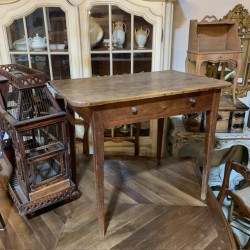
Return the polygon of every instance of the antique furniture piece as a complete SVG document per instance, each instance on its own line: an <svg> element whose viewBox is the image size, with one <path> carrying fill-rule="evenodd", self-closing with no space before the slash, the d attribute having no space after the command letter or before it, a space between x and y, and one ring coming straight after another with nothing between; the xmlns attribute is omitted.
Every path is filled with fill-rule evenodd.
<svg viewBox="0 0 250 250"><path fill-rule="evenodd" d="M69 198L75 196L77 193L75 184L71 180L71 174L68 151L66 124L66 113L62 111L44 83L44 74L40 72L18 64L10 64L6 65L0 65L0 74L6 77L9 81L0 88L7 87L8 93L1 92L0 123L1 130L6 135L0 139L4 148L5 137L8 143L12 143L15 152L14 156L15 160L12 166L13 170L10 177L9 184L9 192L21 215L26 215L44 207ZM9 161L13 161L10 157Z"/></svg>
<svg viewBox="0 0 250 250"><path fill-rule="evenodd" d="M169 132L168 130L167 142L168 150L171 155L175 157L181 156L180 153L186 147L190 147L189 148L193 145L200 149L200 154L194 152L197 156L202 154L202 150L204 143L205 133L197 132L188 132L185 127L182 116L174 116L170 118ZM244 146L248 153L247 169L248 167L250 170L250 129L246 126L245 126L242 133L215 133L215 139L213 149L215 151L231 148L233 146L237 145Z"/></svg>
<svg viewBox="0 0 250 250"><path fill-rule="evenodd" d="M174 0L161 1L152 3L141 0L134 1L128 0L52 0L21 0L9 5L7 0L0 8L0 35L3 39L0 45L0 64L19 63L41 71L46 74L46 79L54 80L118 74L165 70L170 69L171 61L171 53ZM146 121L141 125L140 136L140 155L146 155L151 156L156 154L156 141L157 121ZM118 21L126 25L124 48L114 47L112 43L113 25ZM130 139L135 137L134 125L129 125L124 131L124 126L116 127L105 130L105 135L111 138L122 137ZM105 142L105 152L123 152L127 154L134 154L134 144L125 142L119 143ZM138 48L135 37L135 29L142 28L151 30L143 49ZM29 45L29 37L34 38L38 34L40 38L46 37L47 46L39 51L32 49ZM76 138L83 138L84 134L81 126L76 126ZM90 153L94 147L90 139Z"/></svg>
<svg viewBox="0 0 250 250"><path fill-rule="evenodd" d="M250 188L250 171L243 166L235 162L230 161L226 163L224 177L222 185L219 193L217 197L218 202L222 205L223 202L226 197L231 197L231 206L229 210L228 220L232 227L235 227L248 236L248 240L245 246L241 246L239 239L236 234L234 234L236 241L238 249L249 249L250 247ZM231 173L233 170L241 174L243 179L239 184L234 190L229 189L229 182Z"/></svg>
<svg viewBox="0 0 250 250"><path fill-rule="evenodd" d="M245 115L248 108L246 105L237 98L236 99L236 104L234 104L230 96L221 96L217 118L216 128L216 132L229 133L243 133ZM184 121L186 128L187 132L204 132L205 126L205 113L193 113L185 116Z"/></svg>
<svg viewBox="0 0 250 250"><path fill-rule="evenodd" d="M67 107L69 107L85 119L92 126L94 146L94 165L96 180L96 193L100 234L104 235L105 231L104 204L104 170L103 166L104 162L104 128L108 128L126 123L133 123L153 119L158 119L158 158L160 158L160 152L162 142L163 118L174 115L205 111L207 116L206 123L206 130L201 198L206 199L208 175L209 175L211 152L213 146L213 142L218 108L221 91L221 88L229 86L229 84L223 81L188 74L174 71L159 71L117 76L109 76L96 78L65 80L52 81L51 84L67 102ZM71 157L74 163L74 141L71 140Z"/></svg>
<svg viewBox="0 0 250 250"><path fill-rule="evenodd" d="M238 34L241 40L242 54L242 69L240 73L240 78L242 78L242 84L238 85L237 92L237 96L240 97L245 97L249 88L250 78L250 17L249 12L242 4L238 4L224 16L223 19L230 19L238 22Z"/></svg>
<svg viewBox="0 0 250 250"><path fill-rule="evenodd" d="M223 63L228 62L231 60L237 62L237 68L232 88L229 92L232 95L234 103L236 103L237 81L241 70L242 58L242 53L241 48L240 39L238 35L238 22L231 20L219 20L219 22L215 16L205 16L203 20L199 22L196 20L191 20L190 22L189 39L187 55L186 66L186 70L188 73L190 68L188 65L189 62L195 62L196 64L195 72L197 75L201 75L201 66L203 62L211 62L216 63L221 62ZM221 80L225 76L221 73Z"/></svg>

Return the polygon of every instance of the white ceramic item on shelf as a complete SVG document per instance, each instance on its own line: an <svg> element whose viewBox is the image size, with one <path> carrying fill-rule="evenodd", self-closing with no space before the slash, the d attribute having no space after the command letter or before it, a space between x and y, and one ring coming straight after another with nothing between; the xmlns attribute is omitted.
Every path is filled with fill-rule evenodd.
<svg viewBox="0 0 250 250"><path fill-rule="evenodd" d="M135 29L135 37L138 47L138 49L142 49L146 48L144 47L146 43L147 39L148 36L150 32L149 28L143 29L141 26L139 29Z"/></svg>
<svg viewBox="0 0 250 250"><path fill-rule="evenodd" d="M49 46L50 50L56 50L57 44L50 44Z"/></svg>
<svg viewBox="0 0 250 250"><path fill-rule="evenodd" d="M96 22L95 22L93 17L90 17L89 22L89 27L90 43L92 49L103 37L103 30L101 26Z"/></svg>
<svg viewBox="0 0 250 250"><path fill-rule="evenodd" d="M27 50L27 48L26 39L24 38L17 40L13 42L13 45L16 50L20 50L23 51Z"/></svg>
<svg viewBox="0 0 250 250"><path fill-rule="evenodd" d="M65 48L65 44L56 44L56 49L59 50L64 50Z"/></svg>
<svg viewBox="0 0 250 250"><path fill-rule="evenodd" d="M125 37L126 27L125 23L120 22L122 21L118 21L114 23L113 24L113 29L112 40L114 47L115 45L119 48L123 48L123 45L125 41Z"/></svg>
<svg viewBox="0 0 250 250"><path fill-rule="evenodd" d="M30 45L32 49L36 51L40 51L44 50L47 46L46 37L42 37L44 38L40 37L37 33L36 36L32 38L29 38Z"/></svg>

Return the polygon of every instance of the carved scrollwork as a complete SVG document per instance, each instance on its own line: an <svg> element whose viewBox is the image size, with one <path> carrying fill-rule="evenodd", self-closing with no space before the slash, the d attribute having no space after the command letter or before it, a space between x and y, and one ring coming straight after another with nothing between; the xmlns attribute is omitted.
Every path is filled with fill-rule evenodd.
<svg viewBox="0 0 250 250"><path fill-rule="evenodd" d="M249 89L247 86L239 86L241 87L237 87L236 94L236 95L238 98L242 98L247 96L247 91L248 93ZM230 88L226 88L222 90L223 95L228 96L232 96L233 92L233 88L231 86Z"/></svg>
<svg viewBox="0 0 250 250"><path fill-rule="evenodd" d="M235 20L238 22L239 26L238 31L239 29L239 35L242 36L249 34L250 36L250 16L248 10L244 8L245 7L241 4L238 4L223 17L223 19L230 19Z"/></svg>

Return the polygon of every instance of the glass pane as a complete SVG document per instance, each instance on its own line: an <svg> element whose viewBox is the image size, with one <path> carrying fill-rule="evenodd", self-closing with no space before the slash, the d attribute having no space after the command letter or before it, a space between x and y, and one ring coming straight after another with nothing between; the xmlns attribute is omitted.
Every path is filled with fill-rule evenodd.
<svg viewBox="0 0 250 250"><path fill-rule="evenodd" d="M134 47L136 49L152 49L152 38L153 28L152 24L148 23L143 17L135 16L134 19L135 34Z"/></svg>
<svg viewBox="0 0 250 250"><path fill-rule="evenodd" d="M68 44L67 41L67 29L66 22L65 13L62 9L54 7L49 7L51 8L46 8L48 27L49 39L50 49L53 50L62 50L67 49Z"/></svg>
<svg viewBox="0 0 250 250"><path fill-rule="evenodd" d="M98 5L93 7L90 11L89 27L89 31L90 45L92 50L105 49L109 48L108 47L110 34L109 36L109 10L107 5Z"/></svg>
<svg viewBox="0 0 250 250"><path fill-rule="evenodd" d="M118 126L114 128L114 136L117 137L130 137L130 126L132 125L121 125L123 126Z"/></svg>
<svg viewBox="0 0 250 250"><path fill-rule="evenodd" d="M152 58L152 53L135 53L134 56L134 73L145 72L151 72Z"/></svg>
<svg viewBox="0 0 250 250"><path fill-rule="evenodd" d="M15 63L21 64L25 66L29 67L28 58L28 56L26 55L22 55L18 54L20 55L11 55L11 63L13 64L17 64Z"/></svg>
<svg viewBox="0 0 250 250"><path fill-rule="evenodd" d="M113 46L117 49L121 49L125 48L126 49L130 49L131 47L131 15L128 13L122 10L116 6L112 6L112 23L113 27L112 28L113 32L112 37Z"/></svg>
<svg viewBox="0 0 250 250"><path fill-rule="evenodd" d="M130 74L131 72L131 54L129 53L116 53L118 54L113 54L113 75L120 75L125 73Z"/></svg>
<svg viewBox="0 0 250 250"><path fill-rule="evenodd" d="M37 51L41 51L46 49L47 47L47 42L45 36L46 36L44 23L44 19L43 12L42 8L38 8L31 14L26 17L26 21L27 31L30 42L30 46L32 50Z"/></svg>
<svg viewBox="0 0 250 250"><path fill-rule="evenodd" d="M10 50L27 51L27 42L25 38L25 34L24 30L23 19L18 19L14 21L13 22L10 26L7 27L6 32L7 30L7 35L9 47Z"/></svg>
<svg viewBox="0 0 250 250"><path fill-rule="evenodd" d="M31 65L33 69L36 69L40 71L45 73L45 79L46 81L50 80L50 74L49 67L48 56L46 55L32 55L31 58Z"/></svg>
<svg viewBox="0 0 250 250"><path fill-rule="evenodd" d="M91 55L92 69L92 76L99 76L110 75L110 58L109 54L93 54Z"/></svg>
<svg viewBox="0 0 250 250"><path fill-rule="evenodd" d="M52 64L53 78L54 80L65 79L70 79L70 73L69 56L67 55L53 55L51 56Z"/></svg>

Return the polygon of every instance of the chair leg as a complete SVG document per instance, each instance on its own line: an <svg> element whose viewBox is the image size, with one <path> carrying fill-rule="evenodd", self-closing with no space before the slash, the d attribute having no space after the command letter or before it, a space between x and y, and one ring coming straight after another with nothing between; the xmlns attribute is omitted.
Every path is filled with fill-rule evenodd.
<svg viewBox="0 0 250 250"><path fill-rule="evenodd" d="M136 123L136 127L135 138L134 149L135 147L134 156L139 156L139 139L140 135L141 123Z"/></svg>
<svg viewBox="0 0 250 250"><path fill-rule="evenodd" d="M230 206L230 208L228 210L228 222L230 223L232 220L233 213L234 207L234 202L232 199Z"/></svg>
<svg viewBox="0 0 250 250"><path fill-rule="evenodd" d="M0 212L0 230L5 230L6 226L1 214Z"/></svg>

